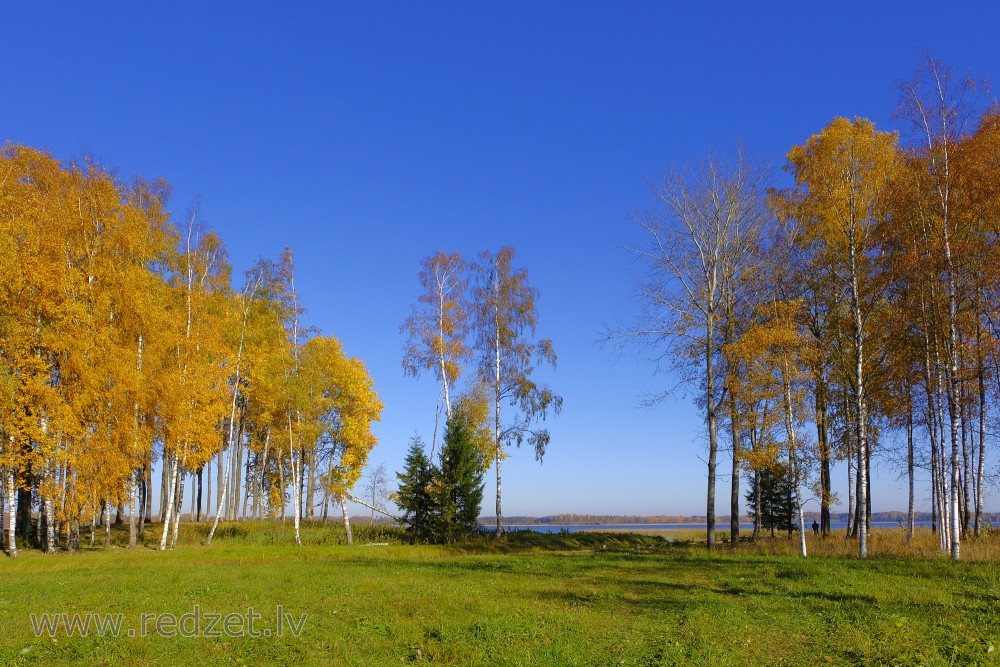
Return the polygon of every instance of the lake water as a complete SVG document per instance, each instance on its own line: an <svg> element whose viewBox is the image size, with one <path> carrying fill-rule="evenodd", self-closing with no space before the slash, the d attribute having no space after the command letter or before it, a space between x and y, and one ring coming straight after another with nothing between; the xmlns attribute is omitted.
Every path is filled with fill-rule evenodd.
<svg viewBox="0 0 1000 667"><path fill-rule="evenodd" d="M558 525L552 524L506 525L505 529L511 531L530 531L542 533L576 532L587 531L657 531L680 530L707 530L707 524L687 523L683 524L626 524L604 525ZM897 528L900 524L896 522L886 521L880 522L874 521L870 524L874 528ZM845 531L847 526L846 522L840 521L835 521L830 524L833 531ZM717 533L728 532L729 522L715 524ZM740 531L753 532L753 523L740 523ZM917 527L930 527L930 522L914 522ZM481 526L479 530L488 531L493 530L493 526Z"/></svg>

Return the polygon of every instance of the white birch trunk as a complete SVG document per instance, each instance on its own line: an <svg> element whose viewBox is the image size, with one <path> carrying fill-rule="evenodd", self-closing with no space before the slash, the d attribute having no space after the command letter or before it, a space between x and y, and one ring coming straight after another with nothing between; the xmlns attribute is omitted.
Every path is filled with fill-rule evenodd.
<svg viewBox="0 0 1000 667"><path fill-rule="evenodd" d="M338 494L343 516L347 542L348 547L353 545L353 537L347 503L346 494Z"/></svg>
<svg viewBox="0 0 1000 667"><path fill-rule="evenodd" d="M960 475L959 460L959 416L957 383L958 379L957 282L950 241L950 143L953 130L950 124L954 110L947 97L947 81L936 65L931 65L929 72L934 81L936 95L929 110L921 100L916 100L919 117L924 129L931 162L931 172L935 180L934 186L940 207L941 223L941 237L944 259L948 306L947 386L951 444L951 468L949 481L950 491L948 495L950 535L950 555L953 560L959 560L961 535L959 500ZM933 114L935 122L939 122L941 127L935 128L929 114ZM935 151L939 146L941 150L940 161Z"/></svg>
<svg viewBox="0 0 1000 667"><path fill-rule="evenodd" d="M946 446L947 439L946 424L944 417L944 406L945 396L943 374L943 365L941 361L938 341L935 333L934 340L935 362L937 370L936 377L937 412L936 417L938 428L938 491L939 513L941 520L941 547L943 552L948 552L951 544L951 516L949 500L950 494L950 486L948 470Z"/></svg>
<svg viewBox="0 0 1000 667"><path fill-rule="evenodd" d="M139 479L140 469L136 468L133 472L129 486L129 548L135 548L137 544L137 531L138 525L137 514L137 494L140 489Z"/></svg>
<svg viewBox="0 0 1000 667"><path fill-rule="evenodd" d="M496 522L495 539L503 538L504 532L502 513L502 482L501 471L503 455L503 446L501 436L501 349L499 315L499 309L497 305L494 314L494 350L495 354L494 363L495 403L494 407L495 415L495 434L496 454L495 458L496 476ZM499 287L496 269L494 269L494 292L499 297Z"/></svg>
<svg viewBox="0 0 1000 667"><path fill-rule="evenodd" d="M288 413L288 431L290 447L290 454L292 478L292 493L294 536L295 542L297 546L302 546L300 536L300 495L299 474L291 420L291 415Z"/></svg>
<svg viewBox="0 0 1000 667"><path fill-rule="evenodd" d="M908 547L911 544L914 532L914 518L915 508L914 477L915 473L914 466L913 414L912 393L909 387L907 387L907 458L908 492L907 535L906 542Z"/></svg>
<svg viewBox="0 0 1000 667"><path fill-rule="evenodd" d="M139 403L137 395L133 408L133 464L135 468L129 482L129 548L136 548L137 539L136 494L139 487L138 447L139 429ZM138 380L141 385L142 375L144 343L143 336L141 332L138 336L138 358L137 362Z"/></svg>
<svg viewBox="0 0 1000 667"><path fill-rule="evenodd" d="M856 489L854 481L854 460L853 455L848 445L847 461L846 459L848 479L848 498L847 521L847 526L846 530L847 538L851 536L855 518L855 491Z"/></svg>
<svg viewBox="0 0 1000 667"><path fill-rule="evenodd" d="M169 533L174 513L176 484L178 471L178 465L176 459L176 454L172 453L167 457L165 457L164 465L169 466L168 486L165 515L159 547L161 551L166 550Z"/></svg>
<svg viewBox="0 0 1000 667"><path fill-rule="evenodd" d="M807 557L804 516L801 499L799 472L796 457L796 439L792 406L791 387L788 375L788 367L785 363L783 384L785 404L784 419L789 451L789 470L791 477L799 523L801 557Z"/></svg>
<svg viewBox="0 0 1000 667"><path fill-rule="evenodd" d="M444 310L444 288L442 279L438 277L438 287L439 309L438 308L439 322L438 340L440 353L439 358L440 371L446 411L446 418L450 419L452 413L447 370L446 357Z"/></svg>
<svg viewBox="0 0 1000 667"><path fill-rule="evenodd" d="M979 538L981 529L981 517L983 509L983 487L985 479L986 413L987 409L985 387L985 370L983 357L980 346L978 379L979 385L979 436L977 469L975 489L975 510L974 535Z"/></svg>
<svg viewBox="0 0 1000 667"><path fill-rule="evenodd" d="M18 552L16 542L16 525L17 489L15 483L15 476L13 468L8 468L5 472L5 483L7 502L9 509L9 514L7 518L7 552L9 557L14 558L18 557Z"/></svg>
<svg viewBox="0 0 1000 667"><path fill-rule="evenodd" d="M46 495L43 504L46 522L46 553L55 553L57 549L55 537L54 516L54 500Z"/></svg>
<svg viewBox="0 0 1000 667"><path fill-rule="evenodd" d="M106 548L111 546L111 517L113 504L110 499L105 500L104 515L104 527L105 531L104 540L104 545Z"/></svg>
<svg viewBox="0 0 1000 667"><path fill-rule="evenodd" d="M231 452L234 445L235 423L237 398L239 390L242 355L249 312L249 303L256 291L256 285L245 297L243 319L240 340L237 354L235 380L231 405L231 414L229 423L228 448ZM229 469L227 465L223 479L220 483L220 502L212 526L206 540L206 546L210 546L225 507L225 499L228 491L229 479ZM220 460L223 453L220 452Z"/></svg>
<svg viewBox="0 0 1000 667"><path fill-rule="evenodd" d="M186 454L179 467L181 469L177 478L178 488L176 492L177 506L175 509L172 530L171 544L170 547L172 549L176 547L178 537L180 517L183 503L184 483L184 466L186 462Z"/></svg>
<svg viewBox="0 0 1000 667"><path fill-rule="evenodd" d="M857 505L858 509L857 530L859 538L859 558L867 558L868 542L867 508L868 504L868 446L866 428L867 413L866 408L865 386L863 373L864 353L864 340L858 277L856 241L857 225L854 210L848 231L849 255L851 278L851 303L854 333L855 359L854 378L856 383L854 399L855 421L854 428L858 452L858 482Z"/></svg>

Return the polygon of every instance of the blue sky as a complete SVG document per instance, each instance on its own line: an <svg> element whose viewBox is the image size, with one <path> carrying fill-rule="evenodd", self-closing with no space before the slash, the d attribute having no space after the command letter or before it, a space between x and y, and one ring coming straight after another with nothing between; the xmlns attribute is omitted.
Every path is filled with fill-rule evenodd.
<svg viewBox="0 0 1000 667"><path fill-rule="evenodd" d="M672 383L632 352L620 357L597 344L604 323L627 319L636 309L631 299L631 259L618 245L638 237L628 214L654 206L649 185L673 166L696 161L710 148L725 154L741 136L752 158L782 166L784 154L838 115L870 117L882 129L891 129L897 82L913 75L921 48L975 77L1000 77L999 6L985 2L944 9L940 3L559 2L67 3L46 7L21 2L5 8L0 46L0 139L47 149L62 160L89 154L124 176L164 177L175 185L171 207L179 222L196 202L204 220L222 234L237 273L290 245L308 322L342 339L348 352L365 360L386 406L372 460L397 471L415 429L430 439L437 390L432 380L403 377L399 328L417 294L420 259L440 249L469 255L511 244L541 295L539 333L553 339L560 364L546 379L566 399L563 414L551 423L553 442L541 467L529 451L516 451L504 468L505 514L595 513L704 514L703 423L683 395L650 410L638 407L642 397ZM906 500L896 471L882 462L875 471L875 509L904 509ZM728 485L719 492L719 510L728 513ZM844 489L847 471L835 472L835 486ZM483 512L494 506L489 483Z"/></svg>

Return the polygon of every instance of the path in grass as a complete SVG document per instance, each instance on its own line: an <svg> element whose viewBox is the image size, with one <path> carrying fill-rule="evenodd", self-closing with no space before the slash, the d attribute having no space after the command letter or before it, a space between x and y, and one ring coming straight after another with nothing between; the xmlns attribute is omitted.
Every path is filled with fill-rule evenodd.
<svg viewBox="0 0 1000 667"><path fill-rule="evenodd" d="M896 560L800 559L784 556L706 554L689 546L646 554L616 551L618 538L608 537L604 543L587 541L577 550L467 553L435 547L306 547L227 545L188 547L169 552L111 550L50 556L32 552L0 564L0 653L4 664L166 665L201 664L389 665L416 662L457 665L556 665L989 664L999 634L1000 569L994 562L952 563L942 560ZM190 614L197 604L201 617L212 613L246 615L250 607L259 615L255 631L270 630L271 637L96 636L34 635L29 614L89 612L121 614L123 634L138 630L140 614ZM278 638L274 612L279 605L294 620L308 613L298 638L286 625Z"/></svg>

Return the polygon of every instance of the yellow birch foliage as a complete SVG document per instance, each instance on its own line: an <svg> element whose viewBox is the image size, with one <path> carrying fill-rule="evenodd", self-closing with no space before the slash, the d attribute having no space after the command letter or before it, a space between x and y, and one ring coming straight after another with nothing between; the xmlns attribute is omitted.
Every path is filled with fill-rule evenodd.
<svg viewBox="0 0 1000 667"><path fill-rule="evenodd" d="M808 377L809 355L815 352L802 332L798 322L802 307L801 300L767 302L756 307L754 320L736 343L726 346L725 353L744 370L738 376L728 378L729 387L745 410L740 417L744 431L753 429L757 439L755 446L744 451L745 460L751 469L776 468L780 463L782 441L775 436L783 429L782 420L785 386L790 384L793 389L794 403L800 408L794 419L798 422L805 421L802 383Z"/></svg>
<svg viewBox="0 0 1000 667"><path fill-rule="evenodd" d="M303 396L308 396L310 400L301 406L303 422L309 425L303 431L303 437L316 440L302 442L305 447L313 446L320 441L328 442L331 450L325 483L331 493L340 494L349 491L361 476L371 450L378 442L371 430L372 423L380 420L382 406L364 364L359 359L346 357L341 344L336 338L318 336L311 339L302 346L299 373Z"/></svg>

